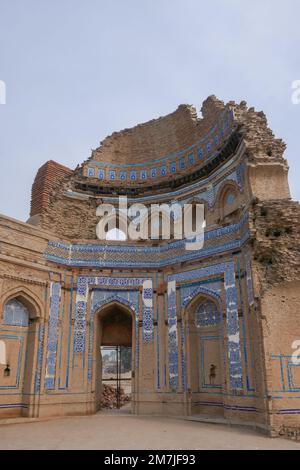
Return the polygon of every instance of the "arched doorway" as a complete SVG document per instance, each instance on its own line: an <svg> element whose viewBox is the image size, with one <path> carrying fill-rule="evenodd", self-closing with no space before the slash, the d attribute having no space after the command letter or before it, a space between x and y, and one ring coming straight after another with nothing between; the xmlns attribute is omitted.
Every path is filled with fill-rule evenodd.
<svg viewBox="0 0 300 470"><path fill-rule="evenodd" d="M197 414L213 414L224 415L223 400L223 393L225 386L225 376L224 351L223 338L224 338L222 310L220 304L216 299L200 295L188 306L186 319L189 333L188 348L188 377L190 389L190 413L194 415Z"/></svg>
<svg viewBox="0 0 300 470"><path fill-rule="evenodd" d="M36 363L36 357L38 330L38 318L37 309L33 302L25 295L21 294L8 298L4 304L2 322L6 329L6 331L1 338L5 345L5 356L6 362L3 374L4 387L10 388L15 388L20 394L20 414L23 416L34 416L34 387Z"/></svg>
<svg viewBox="0 0 300 470"><path fill-rule="evenodd" d="M126 410L129 412L131 408L130 403L131 399L134 395L134 377L133 366L135 363L134 350L135 352L134 339L134 313L131 308L118 302L113 302L102 307L96 312L94 321L95 325L94 353L95 355L95 381L94 385L95 389L95 411L111 408L116 409L121 409L126 403Z"/></svg>

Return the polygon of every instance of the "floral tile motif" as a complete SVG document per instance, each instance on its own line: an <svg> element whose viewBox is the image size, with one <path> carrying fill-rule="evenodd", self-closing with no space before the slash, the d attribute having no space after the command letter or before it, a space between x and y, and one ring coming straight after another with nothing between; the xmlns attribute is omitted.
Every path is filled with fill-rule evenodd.
<svg viewBox="0 0 300 470"><path fill-rule="evenodd" d="M59 283L51 283L50 306L50 310L48 330L47 351L46 365L45 382L45 389L54 389L55 387L56 360L57 355L58 327L58 323L60 310L61 296L61 287Z"/></svg>

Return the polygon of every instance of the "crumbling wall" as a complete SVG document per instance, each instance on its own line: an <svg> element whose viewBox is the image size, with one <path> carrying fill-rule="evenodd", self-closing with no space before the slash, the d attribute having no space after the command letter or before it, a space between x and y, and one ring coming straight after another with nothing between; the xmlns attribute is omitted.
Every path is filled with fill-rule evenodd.
<svg viewBox="0 0 300 470"><path fill-rule="evenodd" d="M252 232L253 248L253 256L259 281L261 296L271 286L279 283L295 281L300 279L300 204L297 202L287 199L283 200L276 200L254 203L251 213L250 219Z"/></svg>
<svg viewBox="0 0 300 470"><path fill-rule="evenodd" d="M291 429L300 430L299 414L292 410L300 409L300 399L296 393L300 388L300 367L294 364L292 356L295 351L293 347L295 341L300 341L300 203L287 200L275 200L254 203L251 213L254 287L256 300L256 313L259 317L263 341L263 359L265 371L265 381L270 430L273 435L283 434L290 435Z"/></svg>
<svg viewBox="0 0 300 470"><path fill-rule="evenodd" d="M268 122L266 116L263 112L258 112L253 108L248 108L246 102L241 102L239 106L232 102L231 104L235 111L235 119L240 123L240 131L247 149L248 163L248 177L253 196L263 200L286 199L290 197L290 192L288 182L288 165L283 155L286 148L286 144L281 139L275 138L274 134L268 126Z"/></svg>
<svg viewBox="0 0 300 470"><path fill-rule="evenodd" d="M193 106L187 105L180 105L176 111L167 115L119 132L115 132L106 138L101 142L99 147L93 151L91 158L96 161L100 161L113 164L114 163L120 164L145 162L158 159L165 156L185 149L192 145L210 130L217 120L221 113L225 108L225 104L214 96L210 96L203 104L201 110L203 118L199 118L196 110Z"/></svg>
<svg viewBox="0 0 300 470"><path fill-rule="evenodd" d="M31 207L30 214L31 222L37 221L37 217L41 215L45 209L46 210L49 203L51 193L53 189L57 184L62 182L65 177L72 174L72 170L51 160L47 162L39 169L34 181L32 188Z"/></svg>

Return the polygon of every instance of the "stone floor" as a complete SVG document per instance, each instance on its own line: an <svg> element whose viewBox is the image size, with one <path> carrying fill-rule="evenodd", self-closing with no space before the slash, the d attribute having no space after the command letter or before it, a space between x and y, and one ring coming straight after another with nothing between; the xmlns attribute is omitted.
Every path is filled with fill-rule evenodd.
<svg viewBox="0 0 300 470"><path fill-rule="evenodd" d="M102 414L86 417L75 417L23 424L0 425L0 449L14 450L18 449L92 449L115 450L119 449L146 450L171 450L236 449L242 449L259 450L263 449L292 450L300 450L300 443L281 439L270 439L251 429L221 425L157 417L144 417L113 413L111 414Z"/></svg>

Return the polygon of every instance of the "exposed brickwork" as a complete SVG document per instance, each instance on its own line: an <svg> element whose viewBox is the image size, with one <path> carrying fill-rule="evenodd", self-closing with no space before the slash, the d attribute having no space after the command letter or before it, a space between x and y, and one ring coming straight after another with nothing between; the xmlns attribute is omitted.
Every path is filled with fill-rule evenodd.
<svg viewBox="0 0 300 470"><path fill-rule="evenodd" d="M55 184L60 182L68 175L72 175L72 170L60 164L50 160L43 165L38 171L32 189L31 209L30 214L31 217L41 214L47 207L49 200L50 194L52 189Z"/></svg>
<svg viewBox="0 0 300 470"><path fill-rule="evenodd" d="M294 281L300 278L300 262L299 258L300 250L300 206L298 202L287 200L274 200L266 202L266 201L254 204L252 213L253 245L253 257L258 270L260 274L260 284L262 291L272 285L284 282Z"/></svg>
<svg viewBox="0 0 300 470"><path fill-rule="evenodd" d="M120 132L115 132L111 136L107 137L93 153L92 158L99 161L122 164L140 162L161 158L169 154L183 150L193 144L206 133L210 130L220 113L224 110L225 106L223 102L212 96L207 99L203 104L202 111L203 118L198 118L196 109L192 106L188 105L180 105L176 111L168 115L136 126L130 129L126 129Z"/></svg>

